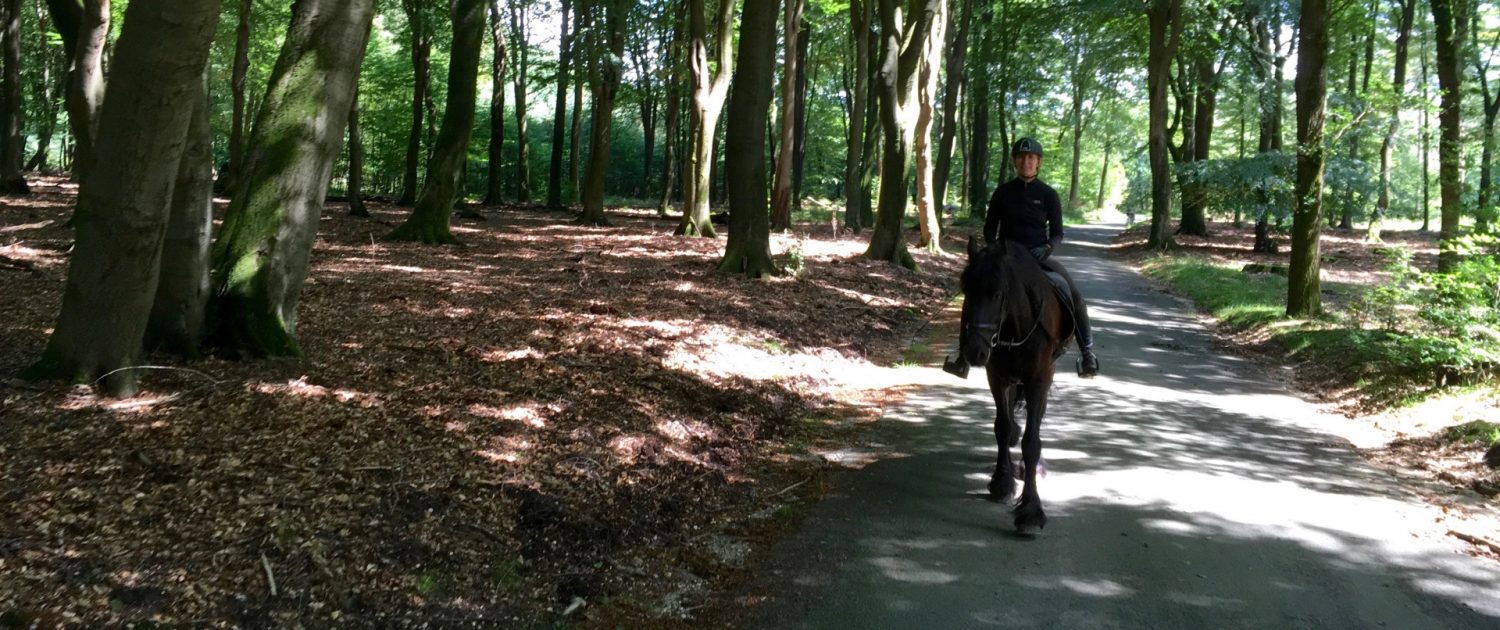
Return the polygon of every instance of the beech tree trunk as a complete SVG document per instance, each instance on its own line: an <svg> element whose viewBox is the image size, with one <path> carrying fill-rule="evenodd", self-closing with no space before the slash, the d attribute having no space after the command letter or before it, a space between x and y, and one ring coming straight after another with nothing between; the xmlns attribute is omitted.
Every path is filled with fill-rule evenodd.
<svg viewBox="0 0 1500 630"><path fill-rule="evenodd" d="M870 243L864 255L868 258L887 261L914 270L916 264L906 246L903 229L907 205L907 185L912 163L919 73L926 51L928 24L940 11L938 7L944 0L907 0L904 11L898 11L898 0L880 0L878 15L881 22L882 49L879 80L875 89L880 100L881 125L883 129L881 183L876 221ZM904 16L904 25L896 21L898 14Z"/></svg>
<svg viewBox="0 0 1500 630"><path fill-rule="evenodd" d="M25 194L31 192L21 169L24 164L25 137L23 133L23 119L25 111L20 74L21 58L21 19L24 0L4 0L3 43L4 68L0 83L0 94L3 98L3 109L0 114L3 119L3 133L0 137L0 190L8 194Z"/></svg>
<svg viewBox="0 0 1500 630"><path fill-rule="evenodd" d="M334 163L339 154L354 97L373 12L373 0L296 0L286 36L253 125L242 176L212 248L212 294L209 342L233 353L254 356L300 356L301 350L296 340L297 307Z"/></svg>
<svg viewBox="0 0 1500 630"><path fill-rule="evenodd" d="M672 205L672 199L675 183L677 138L679 134L682 93L681 86L684 79L681 69L683 54L683 38L685 27L686 0L677 0L677 13L668 54L669 75L666 95L665 140L663 148L663 161L661 197L657 210L658 217L666 217Z"/></svg>
<svg viewBox="0 0 1500 630"><path fill-rule="evenodd" d="M562 0L560 10L559 62L556 77L556 90L548 182L547 207L554 210L560 210L563 206L562 189L564 140L565 136L567 107L568 77L571 60L571 46L574 36L569 33L569 15L571 7L571 0Z"/></svg>
<svg viewBox="0 0 1500 630"><path fill-rule="evenodd" d="M795 137L798 99L796 78L798 73L797 44L806 0L785 0L784 41L784 57L782 75L781 133L776 162L772 201L771 231L783 232L791 228L792 184L792 164L796 146ZM756 81L760 77L749 77Z"/></svg>
<svg viewBox="0 0 1500 630"><path fill-rule="evenodd" d="M604 5L608 55L596 61L597 76L592 87L593 114L591 122L589 166L583 193L583 211L579 220L586 225L610 225L604 211L604 195L612 134L613 112L624 70L623 61L626 18L631 5L630 0L613 0L613 4Z"/></svg>
<svg viewBox="0 0 1500 630"><path fill-rule="evenodd" d="M1439 175L1441 195L1439 272L1448 272L1457 265L1459 257L1451 242L1457 237L1462 207L1462 150L1461 105L1463 88L1462 46L1467 38L1469 0L1431 0L1430 4L1435 26L1437 67L1440 90L1440 108Z"/></svg>
<svg viewBox="0 0 1500 630"><path fill-rule="evenodd" d="M363 195L363 177L364 155L360 119L359 89L356 81L355 93L352 99L349 116L348 137L349 170L347 195L350 216L361 217L371 216L364 202Z"/></svg>
<svg viewBox="0 0 1500 630"><path fill-rule="evenodd" d="M76 240L57 323L40 360L28 369L26 376L60 378L82 383L99 382L108 396L129 396L137 392L137 364L158 285L160 262L172 192L195 107L161 107L161 103L196 103L218 17L218 0L135 0L127 7L125 25L115 51L113 71L120 79L100 113L97 149L113 166L93 173L81 186L74 221Z"/></svg>
<svg viewBox="0 0 1500 630"><path fill-rule="evenodd" d="M1181 0L1153 0L1149 12L1150 41L1147 72L1149 103L1148 111L1149 125L1148 147L1151 172L1152 221L1147 244L1149 249L1161 251L1175 247L1170 228L1171 212L1172 182L1167 125L1167 102L1170 64L1175 56L1183 26Z"/></svg>
<svg viewBox="0 0 1500 630"><path fill-rule="evenodd" d="M228 166L221 175L222 185L227 190L231 190L236 186L239 173L242 168L244 159L244 138L246 129L246 78L249 66L248 52L252 22L253 0L239 0L235 53L231 75L231 97L232 103L231 130L229 146Z"/></svg>
<svg viewBox="0 0 1500 630"><path fill-rule="evenodd" d="M863 228L862 211L866 196L863 187L865 119L869 89L870 55L869 50L871 11L874 0L850 0L850 18L855 67L852 79L853 87L850 96L849 119L844 186L846 205L844 223L849 230L857 233Z"/></svg>
<svg viewBox="0 0 1500 630"><path fill-rule="evenodd" d="M517 201L529 202L532 195L529 164L530 158L527 125L527 93L529 62L529 48L527 44L527 22L520 0L511 0L511 21L515 52L514 91L515 97L514 114L516 121L516 143L515 188ZM499 90L498 83L495 90Z"/></svg>
<svg viewBox="0 0 1500 630"><path fill-rule="evenodd" d="M207 78L206 74L199 80L191 118L173 189L161 257L159 280L143 344L146 350L163 350L184 358L198 358L206 324L205 315L209 297L209 248L212 223L213 161Z"/></svg>
<svg viewBox="0 0 1500 630"><path fill-rule="evenodd" d="M386 239L414 241L430 244L451 244L457 242L451 232L451 217L455 205L463 196L460 184L475 116L478 68L485 26L486 4L483 0L453 0L450 11L453 28L453 41L451 45L445 110L429 163L422 192L412 213L405 222L390 233Z"/></svg>
<svg viewBox="0 0 1500 630"><path fill-rule="evenodd" d="M1319 248L1325 152L1323 141L1324 118L1326 106L1329 7L1326 0L1302 0L1299 28L1297 73L1295 81L1298 128L1297 172L1291 258L1288 270L1287 315L1297 317L1315 316L1321 312L1321 294Z"/></svg>
<svg viewBox="0 0 1500 630"><path fill-rule="evenodd" d="M781 0L750 0L745 6L739 36L739 64L734 75L734 92L730 100L725 152L726 170L737 174L727 182L731 222L724 257L719 266L719 270L757 278L777 274L769 249L769 223L767 215L767 175L763 156L766 150L763 132L768 122L768 110L772 94L777 14ZM801 5L803 0L787 0L789 5ZM788 20L793 11L788 7Z"/></svg>
<svg viewBox="0 0 1500 630"><path fill-rule="evenodd" d="M1206 161L1209 157L1217 99L1218 71L1215 67L1215 59L1200 58L1193 61L1192 67L1197 75L1194 114L1191 122L1193 143L1192 161ZM1207 222L1206 193L1202 185L1195 182L1185 187L1181 222L1178 229L1179 234L1207 236L1208 232Z"/></svg>
<svg viewBox="0 0 1500 630"><path fill-rule="evenodd" d="M716 237L717 233L710 221L709 213L714 157L713 151L718 119L728 91L733 64L733 51L730 34L736 0L721 0L714 24L714 39L711 50L708 36L704 0L689 0L690 36L688 46L692 85L692 106L690 110L690 151L685 157L683 184L683 217L675 233L687 236ZM711 60L716 62L716 68L710 66Z"/></svg>
<svg viewBox="0 0 1500 630"><path fill-rule="evenodd" d="M431 30L427 25L427 10L422 0L402 0L411 33L411 55L414 74L411 107L411 125L409 129L405 168L403 175L401 193L397 203L401 205L409 205L415 202L418 189L419 168L422 155L422 144L427 101L430 88L430 56L432 44Z"/></svg>
<svg viewBox="0 0 1500 630"><path fill-rule="evenodd" d="M948 32L951 36L947 44L947 53L945 61L946 75L942 103L940 134L933 185L933 195L940 206L946 203L946 195L950 174L958 119L960 114L959 104L967 79L964 69L968 44L968 36L974 0L963 0L961 18L959 12L950 13Z"/></svg>
<svg viewBox="0 0 1500 630"><path fill-rule="evenodd" d="M980 25L981 31L977 58L973 61L970 74L973 78L970 100L972 112L969 157L967 165L969 215L976 219L985 217L990 193L988 181L990 131L989 126L991 95L989 61L993 59L996 41L999 36L992 8L986 5Z"/></svg>
<svg viewBox="0 0 1500 630"><path fill-rule="evenodd" d="M1391 200L1391 165L1396 136L1399 130L1401 102L1405 82L1411 32L1417 0L1396 0L1400 9L1397 19L1397 37L1395 41L1395 57L1393 71L1391 110L1389 120L1380 150L1379 190L1376 207L1371 216L1367 234L1367 241L1380 242L1380 221L1389 211ZM1421 133L1426 134L1425 125Z"/></svg>
<svg viewBox="0 0 1500 630"><path fill-rule="evenodd" d="M586 78L591 77L594 53L591 17L592 0L580 0L575 7L576 13L575 35L570 48L573 64L573 85L569 157L568 164L569 198L574 201L578 200L581 193L579 175L580 164L586 159L582 152L582 138L583 86Z"/></svg>
<svg viewBox="0 0 1500 630"><path fill-rule="evenodd" d="M919 246L934 254L942 254L939 241L941 226L939 220L940 200L935 194L931 138L931 129L934 117L939 68L943 58L942 49L945 39L944 29L948 21L946 2L937 2L935 14L928 18L926 39L918 73L916 92L916 115L913 147L916 175L916 210L919 222Z"/></svg>
<svg viewBox="0 0 1500 630"><path fill-rule="evenodd" d="M488 154L486 195L483 201L485 205L499 204L504 197L503 174L504 100L503 81L507 52L503 28L503 16L500 0L490 0L490 31L493 47L491 70L492 90L490 104L490 133L488 143ZM554 144L554 154L558 150Z"/></svg>

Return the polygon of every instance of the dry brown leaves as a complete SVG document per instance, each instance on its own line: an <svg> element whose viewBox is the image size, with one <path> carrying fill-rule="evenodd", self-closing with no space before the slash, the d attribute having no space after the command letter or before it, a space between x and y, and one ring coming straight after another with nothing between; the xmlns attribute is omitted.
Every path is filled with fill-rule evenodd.
<svg viewBox="0 0 1500 630"><path fill-rule="evenodd" d="M951 293L959 259L921 256L922 273L862 259L858 240L819 233L777 237L777 250L799 243L809 265L802 277L755 282L713 271L724 241L676 239L671 221L622 211L611 229L573 226L568 215L523 208L486 209L488 221L454 226L464 246L439 248L379 241L405 210L372 202L375 220L346 218L341 204L329 207L323 219L296 331L306 359L240 362L211 358L185 366L157 356L150 363L175 368L147 372L142 395L120 402L98 398L86 387L6 381L0 393L0 613L12 621L98 626L138 621L259 627L296 625L475 626L550 624L569 608L574 623L670 623L735 570L706 549L721 533L747 534L756 518L817 484L780 492L817 471L801 454L819 435L819 419L871 414L876 393L860 372L888 360ZM0 200L0 254L37 268L0 267L7 294L0 306L0 372L14 374L39 355L59 306L71 233L64 227L73 189L47 179L32 197Z"/></svg>

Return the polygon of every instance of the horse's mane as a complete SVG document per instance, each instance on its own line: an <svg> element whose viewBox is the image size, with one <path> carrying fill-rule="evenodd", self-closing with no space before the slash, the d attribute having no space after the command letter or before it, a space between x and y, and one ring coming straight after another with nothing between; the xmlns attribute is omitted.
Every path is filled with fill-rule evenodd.
<svg viewBox="0 0 1500 630"><path fill-rule="evenodd" d="M1046 278L1040 265L1024 246L1016 242L998 241L984 247L973 255L961 275L961 285L965 295L991 295L1000 294L1004 296L1004 310L1008 321L1029 325L1037 310L1036 305L1041 304L1050 290L1050 283Z"/></svg>

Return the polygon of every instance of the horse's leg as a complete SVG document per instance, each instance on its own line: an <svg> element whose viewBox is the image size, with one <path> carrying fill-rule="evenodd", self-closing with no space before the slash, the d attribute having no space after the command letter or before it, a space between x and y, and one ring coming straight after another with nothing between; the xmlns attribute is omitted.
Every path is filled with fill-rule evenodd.
<svg viewBox="0 0 1500 630"><path fill-rule="evenodd" d="M1037 383L1031 383L1025 388L1027 413L1027 422L1022 443L1022 456L1024 464L1024 480L1025 484L1020 501L1013 511L1015 525L1019 533L1027 534L1044 527L1046 523L1046 518L1038 492L1037 483L1037 470L1041 455L1040 430L1050 388L1050 378Z"/></svg>
<svg viewBox="0 0 1500 630"><path fill-rule="evenodd" d="M992 380L991 389L996 405L996 415L994 425L994 430L998 451L995 470L988 485L989 494L999 502L1008 503L1015 495L1016 482L1012 471L1013 465L1011 457L1010 448L1019 438L1020 429L1014 418L1012 403L1016 396L1016 389L1007 383L999 384Z"/></svg>

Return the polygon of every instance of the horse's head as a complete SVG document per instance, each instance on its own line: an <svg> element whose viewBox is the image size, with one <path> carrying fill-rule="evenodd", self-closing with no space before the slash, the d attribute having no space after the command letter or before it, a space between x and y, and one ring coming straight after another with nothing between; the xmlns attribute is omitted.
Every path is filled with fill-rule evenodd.
<svg viewBox="0 0 1500 630"><path fill-rule="evenodd" d="M970 365L981 366L987 363L991 351L997 342L1004 311L1008 274L1003 273L1008 247L1003 240L987 246L981 246L975 237L971 236L967 245L968 261L961 275L961 286L964 297L961 320L960 354Z"/></svg>

